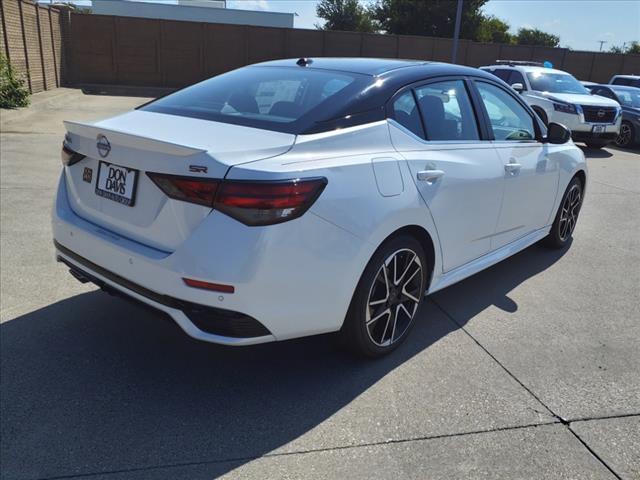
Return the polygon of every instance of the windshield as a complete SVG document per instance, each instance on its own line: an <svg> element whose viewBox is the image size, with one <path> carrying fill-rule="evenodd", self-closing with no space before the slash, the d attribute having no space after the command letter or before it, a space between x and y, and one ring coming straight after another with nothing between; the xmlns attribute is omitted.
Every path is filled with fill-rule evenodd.
<svg viewBox="0 0 640 480"><path fill-rule="evenodd" d="M640 88L636 89L621 89L611 88L615 93L620 103L625 106L635 108L640 108Z"/></svg>
<svg viewBox="0 0 640 480"><path fill-rule="evenodd" d="M307 124L327 119L344 104L344 100L360 92L372 77L349 73L286 67L247 67L217 76L159 99L140 108L141 110L211 120L291 133L296 133L301 123Z"/></svg>
<svg viewBox="0 0 640 480"><path fill-rule="evenodd" d="M531 85L531 89L537 91L555 93L586 94L590 94L579 81L572 76L568 74L546 72L540 71L535 72L528 72L527 76Z"/></svg>

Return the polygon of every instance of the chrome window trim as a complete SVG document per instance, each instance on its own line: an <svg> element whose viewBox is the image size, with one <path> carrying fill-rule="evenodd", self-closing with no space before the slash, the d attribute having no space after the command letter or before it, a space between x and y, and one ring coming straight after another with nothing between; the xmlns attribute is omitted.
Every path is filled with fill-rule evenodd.
<svg viewBox="0 0 640 480"><path fill-rule="evenodd" d="M487 139L465 140L428 140L418 136L391 117L387 117L387 121L395 126L405 133L409 135L414 139L426 145L480 145L485 146L491 144L492 140Z"/></svg>

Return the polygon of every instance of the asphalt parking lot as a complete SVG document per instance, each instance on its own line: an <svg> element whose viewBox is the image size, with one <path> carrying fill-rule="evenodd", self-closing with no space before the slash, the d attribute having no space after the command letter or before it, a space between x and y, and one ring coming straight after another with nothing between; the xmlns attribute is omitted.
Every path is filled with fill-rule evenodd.
<svg viewBox="0 0 640 480"><path fill-rule="evenodd" d="M1 478L6 479L76 478L107 479L209 479L222 475L232 478L458 478L639 479L640 475L640 155L639 151L587 150L591 179L572 245L566 251L549 251L536 245L474 277L430 297L408 342L392 355L379 361L360 361L336 349L329 336L237 349L208 345L187 338L179 328L150 311L76 282L53 258L49 216L60 168L61 119L102 118L144 102L144 98L86 95L74 90L60 89L35 96L32 108L0 113L1 301Z"/></svg>

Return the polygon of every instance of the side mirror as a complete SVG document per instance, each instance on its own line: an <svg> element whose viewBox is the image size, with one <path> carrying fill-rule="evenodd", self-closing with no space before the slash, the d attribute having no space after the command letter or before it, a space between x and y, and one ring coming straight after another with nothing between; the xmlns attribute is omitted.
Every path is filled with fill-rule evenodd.
<svg viewBox="0 0 640 480"><path fill-rule="evenodd" d="M553 122L550 122L547 127L547 135L545 139L546 143L557 144L562 144L566 143L570 140L571 136L571 132L568 128L561 124Z"/></svg>
<svg viewBox="0 0 640 480"><path fill-rule="evenodd" d="M511 85L512 88L519 93L521 93L525 90L523 84L521 83L515 83Z"/></svg>

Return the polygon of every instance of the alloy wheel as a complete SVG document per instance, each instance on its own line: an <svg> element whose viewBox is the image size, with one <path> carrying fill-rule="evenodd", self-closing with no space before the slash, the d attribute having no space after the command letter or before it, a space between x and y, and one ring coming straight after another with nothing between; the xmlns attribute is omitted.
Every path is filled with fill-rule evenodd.
<svg viewBox="0 0 640 480"><path fill-rule="evenodd" d="M581 203L581 190L580 185L574 184L566 195L562 205L562 207L559 224L559 237L562 242L566 241L572 233L576 225Z"/></svg>
<svg viewBox="0 0 640 480"><path fill-rule="evenodd" d="M392 345L401 339L411 324L418 308L423 291L423 267L419 257L413 250L407 248L396 251L387 257L375 276L373 283L370 289L366 307L366 331L371 341L378 346L385 347Z"/></svg>
<svg viewBox="0 0 640 480"><path fill-rule="evenodd" d="M618 146L625 147L630 144L632 134L631 126L625 123L623 123L620 130L619 134L616 139L615 142Z"/></svg>

